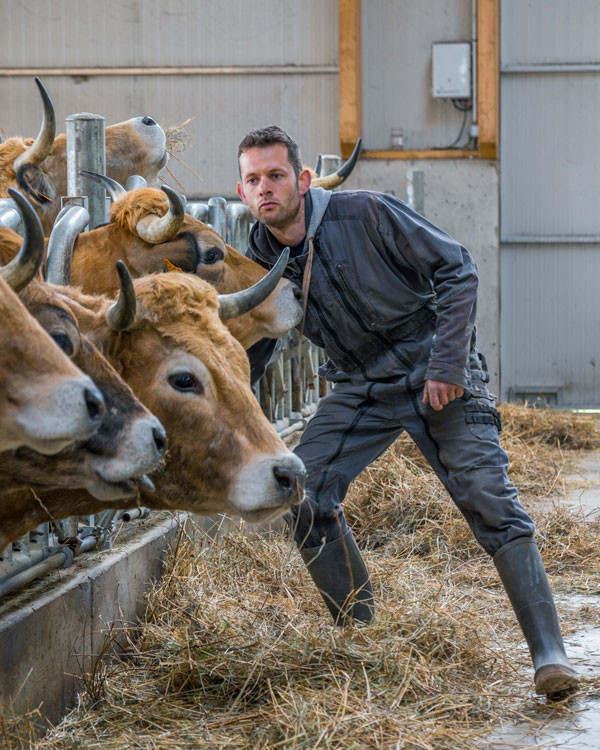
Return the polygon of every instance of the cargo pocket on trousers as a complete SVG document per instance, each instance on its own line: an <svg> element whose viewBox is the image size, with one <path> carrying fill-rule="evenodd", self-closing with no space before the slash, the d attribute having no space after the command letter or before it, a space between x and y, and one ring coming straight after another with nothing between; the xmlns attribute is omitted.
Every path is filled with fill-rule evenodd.
<svg viewBox="0 0 600 750"><path fill-rule="evenodd" d="M471 432L477 437L481 439L488 439L492 436L491 432L496 435L501 431L501 418L499 413L493 405L492 399L485 399L480 397L469 400L464 406L465 420Z"/></svg>

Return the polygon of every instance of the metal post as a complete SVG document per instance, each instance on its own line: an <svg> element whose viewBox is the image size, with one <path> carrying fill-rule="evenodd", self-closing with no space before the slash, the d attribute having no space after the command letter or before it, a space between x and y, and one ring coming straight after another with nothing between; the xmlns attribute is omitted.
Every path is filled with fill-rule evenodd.
<svg viewBox="0 0 600 750"><path fill-rule="evenodd" d="M208 223L224 239L226 235L226 209L227 201L221 197L214 197L209 199L208 204Z"/></svg>
<svg viewBox="0 0 600 750"><path fill-rule="evenodd" d="M106 171L105 150L105 138L104 117L89 113L80 113L66 117L67 147L67 191L69 196L88 196L88 208L90 216L90 230L107 221L106 212L105 189L101 184L80 175L80 170L87 170L104 175Z"/></svg>
<svg viewBox="0 0 600 750"><path fill-rule="evenodd" d="M424 202L425 198L424 193L424 172L421 170L411 170L407 172L407 180L406 189L407 203L411 209L423 216L425 211Z"/></svg>

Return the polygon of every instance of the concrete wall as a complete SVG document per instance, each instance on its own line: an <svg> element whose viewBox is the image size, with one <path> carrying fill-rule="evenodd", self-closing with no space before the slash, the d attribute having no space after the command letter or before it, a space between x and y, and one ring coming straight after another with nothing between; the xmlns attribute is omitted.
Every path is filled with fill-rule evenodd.
<svg viewBox="0 0 600 750"><path fill-rule="evenodd" d="M406 201L406 174L412 170L424 171L425 189L424 215L431 221L463 244L475 258L480 274L480 280L477 322L479 349L486 356L491 376L491 389L496 395L499 391L499 216L498 210L499 182L496 162L477 159L428 159L424 160L363 160L358 163L352 175L343 187L350 189L370 189L392 193Z"/></svg>
<svg viewBox="0 0 600 750"><path fill-rule="evenodd" d="M83 677L91 672L99 655L103 653L108 631L112 625L115 635L126 625L134 624L145 611L144 594L163 571L165 554L169 545L175 541L178 528L176 519L160 514L147 529L128 542L119 544L118 550L86 554L76 559L72 568L58 571L39 580L22 593L4 598L0 606L0 713L20 715L39 706L43 717L53 723L58 722L73 705Z"/></svg>

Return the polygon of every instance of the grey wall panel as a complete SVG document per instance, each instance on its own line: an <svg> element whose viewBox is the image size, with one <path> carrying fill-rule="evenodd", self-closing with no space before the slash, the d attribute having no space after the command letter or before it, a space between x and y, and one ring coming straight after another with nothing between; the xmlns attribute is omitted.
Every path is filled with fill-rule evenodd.
<svg viewBox="0 0 600 750"><path fill-rule="evenodd" d="M600 26L600 0L501 0L501 59L503 65L562 62L567 63L600 62L599 30Z"/></svg>
<svg viewBox="0 0 600 750"><path fill-rule="evenodd" d="M501 180L502 235L521 234L600 234L600 163L598 157L598 124L600 120L600 73L570 73L566 74L533 74L503 75L501 83Z"/></svg>
<svg viewBox="0 0 600 750"><path fill-rule="evenodd" d="M138 115L150 114L165 127L176 125L189 118L193 118L188 126L189 146L169 163L169 168L184 191L192 193L234 193L237 176L237 144L249 129L270 124L279 124L297 139L307 163L313 164L318 152L337 153L339 149L337 109L337 75L317 74L313 75L259 76L187 76L91 77L78 83L71 77L50 77L45 82L56 106L58 132L64 132L64 117L77 112L88 111L103 115L107 125ZM7 136L16 135L34 136L39 128L41 107L36 87L30 78L0 78L1 127ZM168 184L178 184L166 173Z"/></svg>
<svg viewBox="0 0 600 750"><path fill-rule="evenodd" d="M369 149L390 149L390 132L393 127L403 129L406 149L416 149L445 146L453 142L458 134L463 116L446 100L434 100L431 95L431 46L433 42L448 41L469 41L471 37L471 0L428 0L424 3L416 3L411 0L371 0L362 3L363 45L363 123L365 146Z"/></svg>
<svg viewBox="0 0 600 750"><path fill-rule="evenodd" d="M526 248L506 246L501 249L501 335L502 395L507 399L510 389L541 386L560 386L558 406L600 406L600 335L597 330L600 317L600 296L597 291L600 274L600 246L530 246Z"/></svg>
<svg viewBox="0 0 600 750"><path fill-rule="evenodd" d="M28 0L20 3L0 2L0 47L11 67L98 66L138 66L312 64L337 64L337 0L251 0L221 0L217 2L190 0L47 0Z"/></svg>

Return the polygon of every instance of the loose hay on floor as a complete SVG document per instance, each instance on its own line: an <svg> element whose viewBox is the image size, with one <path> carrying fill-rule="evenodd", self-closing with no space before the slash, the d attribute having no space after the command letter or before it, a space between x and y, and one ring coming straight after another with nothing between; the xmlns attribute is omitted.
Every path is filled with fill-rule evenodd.
<svg viewBox="0 0 600 750"><path fill-rule="evenodd" d="M184 531L167 572L149 596L146 622L130 634L130 653L122 660L99 663L76 710L34 747L38 750L72 750L76 748L344 748L474 748L495 724L539 709L544 702L531 694L531 666L517 626L489 559L472 539L465 523L415 448L403 437L354 483L345 504L371 572L378 603L378 619L366 628L334 629L293 545L278 535L235 533L218 542ZM594 422L567 414L505 406L503 439L526 505L536 518L540 543L555 587L588 591L598 572L597 525L558 507L535 511L556 488L574 450L600 447ZM0 732L15 747L32 747L17 737L27 726L6 722Z"/></svg>

